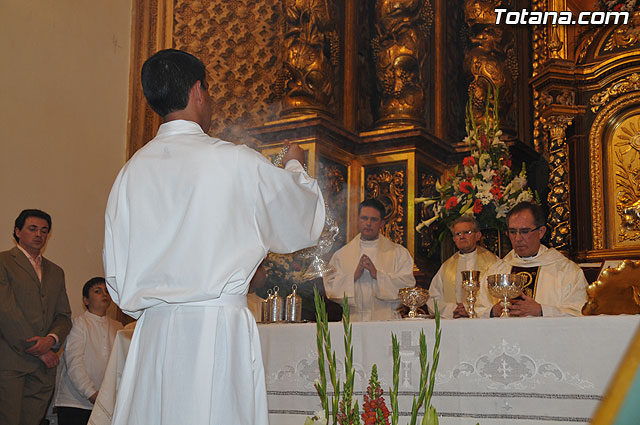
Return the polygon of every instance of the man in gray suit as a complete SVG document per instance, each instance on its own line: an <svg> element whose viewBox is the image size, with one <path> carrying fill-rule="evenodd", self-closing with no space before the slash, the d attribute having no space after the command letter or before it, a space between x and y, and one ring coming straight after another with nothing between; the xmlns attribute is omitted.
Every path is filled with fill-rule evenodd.
<svg viewBox="0 0 640 425"><path fill-rule="evenodd" d="M23 210L15 221L14 234L17 246L8 251L0 252L0 425L39 425L44 416L54 388L58 358L56 352L71 329L71 312L65 286L64 271L41 255L51 228L51 216L41 210Z"/></svg>

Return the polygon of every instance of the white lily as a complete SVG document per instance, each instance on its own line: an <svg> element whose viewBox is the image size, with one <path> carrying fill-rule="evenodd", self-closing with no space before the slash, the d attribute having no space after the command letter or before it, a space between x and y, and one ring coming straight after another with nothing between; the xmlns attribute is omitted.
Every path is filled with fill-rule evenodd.
<svg viewBox="0 0 640 425"><path fill-rule="evenodd" d="M424 206L429 206L435 204L438 200L432 198L422 197L420 198L415 198L414 202L416 203L414 204L424 203Z"/></svg>
<svg viewBox="0 0 640 425"><path fill-rule="evenodd" d="M435 215L435 216L418 224L416 227L416 232L421 232L423 228L428 227L432 224L438 219L441 217L439 215Z"/></svg>

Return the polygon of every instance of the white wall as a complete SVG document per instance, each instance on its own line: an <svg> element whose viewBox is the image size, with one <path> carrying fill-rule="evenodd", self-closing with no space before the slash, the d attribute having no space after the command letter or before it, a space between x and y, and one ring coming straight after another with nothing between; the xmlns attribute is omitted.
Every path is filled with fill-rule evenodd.
<svg viewBox="0 0 640 425"><path fill-rule="evenodd" d="M13 247L12 228L16 217L23 208L39 208L52 214L53 230L44 255L65 269L67 288L74 316L82 312L81 289L84 282L94 275L103 275L101 256L103 237L103 215L108 193L115 176L125 160L132 0L0 0L0 147L0 251Z"/></svg>

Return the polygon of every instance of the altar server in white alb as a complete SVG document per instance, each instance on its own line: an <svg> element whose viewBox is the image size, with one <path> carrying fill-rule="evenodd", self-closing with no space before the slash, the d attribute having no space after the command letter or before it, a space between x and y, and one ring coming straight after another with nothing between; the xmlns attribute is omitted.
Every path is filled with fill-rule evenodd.
<svg viewBox="0 0 640 425"><path fill-rule="evenodd" d="M138 320L119 386L113 421L114 425L142 425L211 424L264 425L268 424L266 392L259 336L254 318L247 306L247 291L251 278L268 251L287 253L315 245L324 226L324 202L316 181L307 175L303 168L304 152L293 144L283 159L285 169L277 168L256 151L208 136L212 111L212 101L207 89L205 66L199 60L186 52L171 49L157 52L144 63L141 76L144 94L151 107L164 121L155 137L129 160L117 177L108 200L105 219L104 265L109 292L121 309Z"/></svg>
<svg viewBox="0 0 640 425"><path fill-rule="evenodd" d="M523 202L516 205L507 215L508 234L513 248L503 259L498 261L488 269L486 275L516 273L525 277L524 295L510 300L509 315L514 316L579 316L587 298L586 293L587 282L583 272L578 265L553 248L548 248L540 243L546 230L544 213L539 205L528 202ZM482 278L478 302L487 307L485 316L498 317L503 309L501 301L488 294L486 278Z"/></svg>
<svg viewBox="0 0 640 425"><path fill-rule="evenodd" d="M413 273L413 259L406 248L393 242L379 232L384 226L385 207L376 199L367 199L359 205L358 229L360 233L331 257L330 264L335 268L335 272L324 277L324 285L327 297L341 304L345 293L348 299L352 321L388 320L400 317L395 309L399 306L398 289L415 286L415 279Z"/></svg>
<svg viewBox="0 0 640 425"><path fill-rule="evenodd" d="M82 300L88 310L73 319L73 326L69 335L66 340L63 354L61 358L61 371L56 388L54 403L56 407L59 425L66 425L87 424L99 391L117 331L123 327L121 323L108 317L107 313L111 300L107 291L104 277L94 277L85 283L82 290Z"/></svg>
<svg viewBox="0 0 640 425"><path fill-rule="evenodd" d="M450 225L453 241L459 251L444 262L432 280L429 289L429 298L427 304L430 312L434 312L434 300L438 302L438 306L441 317L446 318L452 318L469 317L463 304L463 300L466 296L462 288L462 271L479 270L481 279L485 274L488 267L497 261L498 257L478 244L482 236L477 221L469 215L463 215L457 219Z"/></svg>

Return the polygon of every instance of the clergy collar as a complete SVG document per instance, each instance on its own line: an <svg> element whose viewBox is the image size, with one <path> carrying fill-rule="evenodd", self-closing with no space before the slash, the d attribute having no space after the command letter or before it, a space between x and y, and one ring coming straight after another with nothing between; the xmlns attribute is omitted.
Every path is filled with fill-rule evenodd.
<svg viewBox="0 0 640 425"><path fill-rule="evenodd" d="M373 246L377 245L377 244L380 239L379 235L378 238L371 240L367 240L360 238L360 244L364 246Z"/></svg>
<svg viewBox="0 0 640 425"><path fill-rule="evenodd" d="M537 257L542 253L543 253L543 248L542 250L543 245L541 244L538 251L535 255L524 257L519 256L515 250L514 251L514 255L515 257L523 260L528 261L535 259Z"/></svg>
<svg viewBox="0 0 640 425"><path fill-rule="evenodd" d="M474 250L466 253L462 253L461 251L458 251L459 255L463 256L470 255L476 253L477 253L477 248L474 248Z"/></svg>

